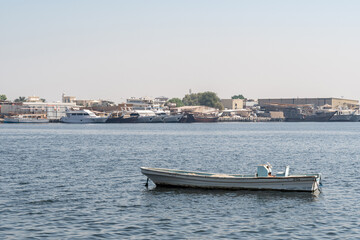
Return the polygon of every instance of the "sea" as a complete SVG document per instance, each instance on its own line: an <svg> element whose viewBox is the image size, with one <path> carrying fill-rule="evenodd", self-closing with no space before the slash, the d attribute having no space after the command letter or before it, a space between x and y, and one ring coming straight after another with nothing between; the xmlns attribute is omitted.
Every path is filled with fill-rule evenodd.
<svg viewBox="0 0 360 240"><path fill-rule="evenodd" d="M0 239L360 239L360 123L296 123L276 122L254 123L237 122L233 123L118 124L0 124ZM139 172L142 166L222 173L255 174L256 166L268 162L272 164L273 172L282 171L289 164L290 174L313 173L323 173L321 193L232 190L210 190L156 187L151 181L145 187L146 177Z"/></svg>

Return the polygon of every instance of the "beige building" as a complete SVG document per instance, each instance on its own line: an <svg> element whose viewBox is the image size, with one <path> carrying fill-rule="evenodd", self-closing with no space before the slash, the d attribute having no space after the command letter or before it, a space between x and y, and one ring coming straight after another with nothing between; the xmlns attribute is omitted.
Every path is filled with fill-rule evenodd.
<svg viewBox="0 0 360 240"><path fill-rule="evenodd" d="M65 94L62 94L62 102L65 103L74 103L76 101L76 97L74 96L65 96Z"/></svg>
<svg viewBox="0 0 360 240"><path fill-rule="evenodd" d="M41 97L35 96L29 96L26 100L26 102L42 102L40 98Z"/></svg>
<svg viewBox="0 0 360 240"><path fill-rule="evenodd" d="M225 110L226 109L243 109L244 104L244 100L242 99L221 99L221 103L223 104Z"/></svg>
<svg viewBox="0 0 360 240"><path fill-rule="evenodd" d="M305 105L310 104L315 106L313 107L318 107L322 106L327 105L331 106L331 108L336 109L359 109L359 102L358 100L354 100L339 98L281 98L277 99L258 99L258 102L261 107L271 104L288 104L301 105Z"/></svg>

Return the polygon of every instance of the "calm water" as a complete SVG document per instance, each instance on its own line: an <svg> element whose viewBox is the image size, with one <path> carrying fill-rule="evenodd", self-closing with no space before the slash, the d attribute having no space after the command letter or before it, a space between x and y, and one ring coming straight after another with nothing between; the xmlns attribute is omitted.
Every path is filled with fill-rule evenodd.
<svg viewBox="0 0 360 240"><path fill-rule="evenodd" d="M0 124L0 239L46 238L61 239L204 239L208 238L245 239L360 239L360 171L359 165L360 123L210 123L206 124L119 124L85 125L48 124L40 125L22 125ZM148 190L144 186L146 179L140 172L139 166L163 167L224 173L255 173L255 165L270 162L276 171L282 171L285 165L290 165L290 173L323 173L322 194L248 191L224 191L166 188L157 188L151 183Z"/></svg>

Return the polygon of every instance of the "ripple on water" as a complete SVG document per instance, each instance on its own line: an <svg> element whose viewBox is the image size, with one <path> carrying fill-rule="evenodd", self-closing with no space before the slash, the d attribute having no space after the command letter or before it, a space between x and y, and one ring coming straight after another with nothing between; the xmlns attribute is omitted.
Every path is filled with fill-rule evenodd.
<svg viewBox="0 0 360 240"><path fill-rule="evenodd" d="M0 239L12 238L97 239L101 238L112 239L218 239L261 239L265 238L280 239L355 239L360 235L359 172L357 165L360 150L357 146L360 139L360 123L345 123L341 124L327 123L290 124L286 123L221 123L217 124L130 124L78 125L49 124L43 125L1 125L0 144L0 212L1 218ZM304 193L206 190L170 188L156 188L151 182L148 190L144 186L146 178L140 174L139 166L163 167L224 173L252 173L256 165L267 161L271 162L275 171L282 170L283 166L291 165L291 173L319 172L323 174L323 189L320 195ZM9 141L13 144L2 144Z"/></svg>

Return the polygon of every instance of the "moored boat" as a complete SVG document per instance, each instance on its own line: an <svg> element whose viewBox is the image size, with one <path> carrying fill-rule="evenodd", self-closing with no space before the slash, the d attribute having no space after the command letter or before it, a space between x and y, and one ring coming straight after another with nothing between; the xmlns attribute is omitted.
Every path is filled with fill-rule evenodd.
<svg viewBox="0 0 360 240"><path fill-rule="evenodd" d="M193 114L194 123L195 122L217 122L219 117L218 115L214 114Z"/></svg>
<svg viewBox="0 0 360 240"><path fill-rule="evenodd" d="M155 112L150 110L136 110L135 113L138 114L138 117L135 122L138 123L151 123L156 116Z"/></svg>
<svg viewBox="0 0 360 240"><path fill-rule="evenodd" d="M4 123L49 123L49 119L47 119L47 115L45 114L19 114L17 115L5 118L4 119Z"/></svg>
<svg viewBox="0 0 360 240"><path fill-rule="evenodd" d="M349 121L358 121L356 114L355 116L356 111L352 110L338 110L335 115L330 118L330 121L342 122Z"/></svg>
<svg viewBox="0 0 360 240"><path fill-rule="evenodd" d="M116 113L112 113L106 121L106 123L134 123L137 119L139 116L139 114L135 113L120 113L120 115L117 111Z"/></svg>
<svg viewBox="0 0 360 240"><path fill-rule="evenodd" d="M82 110L70 110L66 111L66 116L61 118L60 121L60 122L67 123L78 123L82 124L89 123L105 123L108 118L109 117L104 117L98 116L93 112L89 110L84 109Z"/></svg>
<svg viewBox="0 0 360 240"><path fill-rule="evenodd" d="M177 123L181 121L184 115L185 114L176 114L174 115L168 115L164 118L164 122L167 123Z"/></svg>
<svg viewBox="0 0 360 240"><path fill-rule="evenodd" d="M166 186L187 187L198 188L221 189L241 189L264 190L298 191L313 192L319 189L321 178L321 174L311 174L289 175L289 167L286 167L285 171L277 173L274 175L271 174L271 167L268 163L257 167L257 171L256 174L249 175L237 174L224 174L210 173L186 171L180 170L157 168L141 167L141 172L150 179L158 186Z"/></svg>

